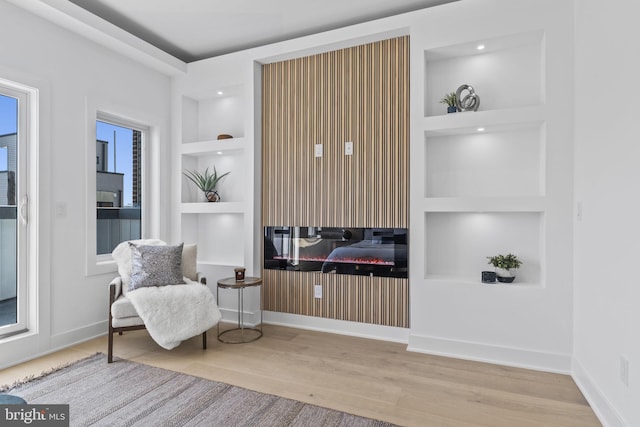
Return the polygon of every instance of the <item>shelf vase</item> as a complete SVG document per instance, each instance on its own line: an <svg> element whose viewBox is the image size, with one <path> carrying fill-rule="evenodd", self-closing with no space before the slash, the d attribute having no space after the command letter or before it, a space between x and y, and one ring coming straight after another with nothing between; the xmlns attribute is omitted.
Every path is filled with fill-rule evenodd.
<svg viewBox="0 0 640 427"><path fill-rule="evenodd" d="M208 202L219 202L221 199L220 195L215 190L213 191L207 191L205 192L205 196Z"/></svg>
<svg viewBox="0 0 640 427"><path fill-rule="evenodd" d="M455 106L449 106L447 109L447 113L456 113L457 111L457 107Z"/></svg>

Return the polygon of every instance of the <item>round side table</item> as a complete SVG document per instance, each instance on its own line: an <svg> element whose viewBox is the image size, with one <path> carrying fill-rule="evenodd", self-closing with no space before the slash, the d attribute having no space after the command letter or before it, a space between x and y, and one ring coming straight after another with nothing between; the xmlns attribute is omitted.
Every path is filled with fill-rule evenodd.
<svg viewBox="0 0 640 427"><path fill-rule="evenodd" d="M22 398L17 396L5 394L0 394L0 405L23 405L28 403Z"/></svg>
<svg viewBox="0 0 640 427"><path fill-rule="evenodd" d="M262 279L258 277L246 277L241 281L237 281L234 276L218 280L216 292L216 299L219 304L219 289L235 289L238 293L238 318L237 327L220 332L220 322L218 322L217 329L217 340L224 343L233 344L248 343L256 340L263 336L262 327L262 310L260 310L260 323L259 328L245 327L244 320L244 290L249 287L262 286ZM239 331L239 337L233 337L233 335L238 335Z"/></svg>

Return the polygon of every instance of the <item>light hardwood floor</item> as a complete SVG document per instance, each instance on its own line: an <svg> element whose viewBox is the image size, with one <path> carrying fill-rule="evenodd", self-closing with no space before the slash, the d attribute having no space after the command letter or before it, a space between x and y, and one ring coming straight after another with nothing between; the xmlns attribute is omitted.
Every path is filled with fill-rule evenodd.
<svg viewBox="0 0 640 427"><path fill-rule="evenodd" d="M209 332L209 347L206 351L201 349L201 339L195 338L185 342L172 351L163 350L143 331L130 332L114 337L115 356L121 358L277 395L405 426L463 427L480 426L498 427L563 426L589 427L601 425L572 379L568 376L408 352L402 344L274 326L265 324L264 337L252 343L236 345L219 343L215 337L215 328ZM107 337L101 337L17 366L0 371L0 384L6 384L97 352L107 353Z"/></svg>

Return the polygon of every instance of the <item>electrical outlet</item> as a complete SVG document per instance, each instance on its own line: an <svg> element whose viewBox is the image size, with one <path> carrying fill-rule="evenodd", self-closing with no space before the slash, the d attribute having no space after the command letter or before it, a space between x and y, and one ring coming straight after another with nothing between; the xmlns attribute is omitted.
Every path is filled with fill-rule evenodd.
<svg viewBox="0 0 640 427"><path fill-rule="evenodd" d="M628 387L629 385L629 363L628 359L624 356L620 356L620 370L619 368L620 379L624 385Z"/></svg>
<svg viewBox="0 0 640 427"><path fill-rule="evenodd" d="M315 144L315 157L322 157L323 155L323 145L321 144Z"/></svg>
<svg viewBox="0 0 640 427"><path fill-rule="evenodd" d="M345 155L353 155L353 142L349 141L345 142Z"/></svg>
<svg viewBox="0 0 640 427"><path fill-rule="evenodd" d="M322 287L320 284L316 284L315 286L314 284L314 297L317 298L322 298Z"/></svg>

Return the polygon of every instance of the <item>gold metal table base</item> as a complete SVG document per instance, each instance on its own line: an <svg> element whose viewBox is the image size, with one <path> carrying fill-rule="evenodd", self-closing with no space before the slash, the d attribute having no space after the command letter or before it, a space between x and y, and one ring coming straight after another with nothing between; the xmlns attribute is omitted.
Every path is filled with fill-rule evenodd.
<svg viewBox="0 0 640 427"><path fill-rule="evenodd" d="M237 327L231 329L225 330L221 332L218 332L218 341L229 344L236 344L249 343L261 338L263 334L261 329L256 328L242 327ZM232 332L240 332L236 334L241 336L237 339L228 337L228 335L237 335ZM247 337L247 335L256 335L252 337Z"/></svg>

